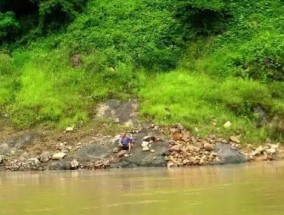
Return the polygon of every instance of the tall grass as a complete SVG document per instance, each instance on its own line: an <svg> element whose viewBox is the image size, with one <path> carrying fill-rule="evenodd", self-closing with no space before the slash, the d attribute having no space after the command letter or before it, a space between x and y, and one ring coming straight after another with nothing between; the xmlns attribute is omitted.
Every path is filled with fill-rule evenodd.
<svg viewBox="0 0 284 215"><path fill-rule="evenodd" d="M236 134L241 134L244 140L250 142L257 141L264 141L269 135L269 131L264 128L257 128L256 125L258 118L256 118L253 111L254 107L260 107L267 110L271 109L272 96L266 85L256 81L248 81L232 78L228 78L222 82L217 79L213 79L205 75L195 75L182 71L177 71L166 74L159 74L154 80L150 81L140 93L142 99L141 110L142 116L153 118L158 122L164 124L182 123L188 127L193 132L202 135L207 135L211 133L216 134L220 134L228 136ZM228 120L233 124L229 129L223 126ZM276 101L283 104L283 100Z"/></svg>

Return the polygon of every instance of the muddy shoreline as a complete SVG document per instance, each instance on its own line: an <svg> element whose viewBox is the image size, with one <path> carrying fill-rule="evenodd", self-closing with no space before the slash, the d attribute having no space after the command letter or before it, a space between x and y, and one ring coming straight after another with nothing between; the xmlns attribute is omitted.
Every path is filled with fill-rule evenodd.
<svg viewBox="0 0 284 215"><path fill-rule="evenodd" d="M23 171L66 170L88 169L90 170L112 168L153 167L182 167L233 164L257 161L265 161L280 160L284 158L284 151L282 145L269 143L257 146L241 144L237 136L231 136L228 140L216 137L213 135L203 139L192 135L184 128L180 125L176 125L169 127L162 127L147 124L138 128L134 128L127 130L129 135L132 135L135 141L133 149L129 152L118 148L118 137L115 133L107 135L97 129L84 130L67 128L63 131L44 131L40 130L18 131L1 131L0 148L0 171Z"/></svg>
<svg viewBox="0 0 284 215"><path fill-rule="evenodd" d="M279 143L267 143L263 145L249 145L242 143L240 136L232 136L226 139L213 135L203 138L194 135L180 124L169 126L162 126L138 120L138 100L131 100L124 102L117 100L109 100L99 104L94 110L94 117L88 127L81 127L80 124L59 130L52 130L42 127L26 130L18 131L9 125L9 118L0 118L0 171L10 170L11 171L21 171L66 170L91 169L146 167L182 167L216 165L232 164L256 161L265 161L280 160L284 158L284 153L283 144ZM122 131L126 132L134 138L135 143L133 148L130 152L118 149L118 136Z"/></svg>

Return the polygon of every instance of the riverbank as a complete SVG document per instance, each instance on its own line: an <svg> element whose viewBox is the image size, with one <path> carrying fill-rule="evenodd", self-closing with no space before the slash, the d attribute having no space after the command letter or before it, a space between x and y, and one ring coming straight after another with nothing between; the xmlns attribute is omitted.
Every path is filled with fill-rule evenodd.
<svg viewBox="0 0 284 215"><path fill-rule="evenodd" d="M101 127L98 127L86 130L69 127L62 131L48 131L39 129L24 131L15 131L6 127L1 131L0 148L0 169L14 171L47 170L103 169L108 168L151 167L182 167L212 165L232 164L245 162L260 161L280 160L284 158L284 151L282 145L269 143L262 145L248 145L242 144L237 136L232 136L227 140L212 135L207 138L201 138L193 135L181 125L177 125L170 127L164 127L148 123L139 123L136 127L128 128L128 133L134 137L135 144L131 152L123 150L119 150L117 141L119 132L126 128L117 126L116 129L111 131L113 123L101 123Z"/></svg>

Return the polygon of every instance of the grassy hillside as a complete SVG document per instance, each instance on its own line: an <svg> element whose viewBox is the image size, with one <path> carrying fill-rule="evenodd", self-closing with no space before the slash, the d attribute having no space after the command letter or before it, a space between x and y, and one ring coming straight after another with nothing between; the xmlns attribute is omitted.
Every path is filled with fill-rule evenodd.
<svg viewBox="0 0 284 215"><path fill-rule="evenodd" d="M268 138L279 140L283 139L284 99L284 27L283 2L276 0L251 2L253 1L217 0L212 1L145 0L87 1L85 6L78 11L73 8L72 2L65 7L63 2L55 1L49 5L42 3L38 6L42 16L37 18L35 10L29 17L30 25L21 26L21 20L11 12L0 13L0 28L2 32L2 50L0 54L0 104L9 115L12 123L17 127L22 128L33 126L43 123L53 126L63 126L87 123L94 104L103 99L112 98L126 99L137 96L141 101L141 117L149 118L163 124L182 123L202 136L211 133L226 135L241 134L244 140L256 142L264 141ZM233 125L226 129L222 125L229 120ZM57 12L60 19L56 20Z"/></svg>

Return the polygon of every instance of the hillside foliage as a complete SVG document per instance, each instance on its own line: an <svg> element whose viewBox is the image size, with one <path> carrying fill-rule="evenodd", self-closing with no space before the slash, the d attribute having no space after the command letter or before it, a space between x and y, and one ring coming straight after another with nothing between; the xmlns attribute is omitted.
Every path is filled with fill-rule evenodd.
<svg viewBox="0 0 284 215"><path fill-rule="evenodd" d="M88 122L91 113L90 109L99 101L109 98L129 99L137 96L141 101L141 116L165 124L182 122L194 132L199 131L202 136L212 132L224 135L240 134L248 141L264 141L268 138L279 140L283 138L284 126L282 122L284 118L284 5L282 0L262 0L256 1L238 0L102 0L98 1L84 0L0 0L0 104L9 116L14 126L22 128L33 126L43 123L59 126L77 125ZM233 127L227 130L221 126L226 121L232 121ZM219 121L219 127L207 126L213 121Z"/></svg>

